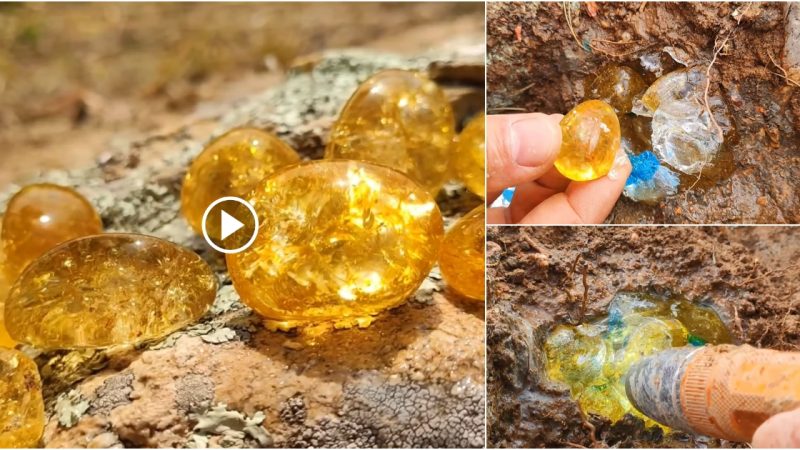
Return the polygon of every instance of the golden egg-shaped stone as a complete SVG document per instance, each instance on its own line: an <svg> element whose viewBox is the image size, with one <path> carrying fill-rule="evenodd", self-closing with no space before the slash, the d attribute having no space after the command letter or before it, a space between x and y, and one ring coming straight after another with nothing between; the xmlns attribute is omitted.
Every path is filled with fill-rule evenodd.
<svg viewBox="0 0 800 450"><path fill-rule="evenodd" d="M608 65L601 68L590 84L586 97L588 99L595 99L604 101L614 108L616 112L623 114L631 112L634 98L645 90L647 86L644 80L636 71L629 67L614 65Z"/></svg>
<svg viewBox="0 0 800 450"><path fill-rule="evenodd" d="M3 217L3 222L0 237L6 256L5 268L7 276L11 282L33 260L59 244L69 240L102 232L102 223L99 216L91 204L83 196L73 189L53 184L44 183L26 186L10 199Z"/></svg>
<svg viewBox="0 0 800 450"><path fill-rule="evenodd" d="M42 385L36 364L24 354L16 350L0 348L0 448L28 448L38 446L44 429L45 421L45 414L42 393Z"/></svg>
<svg viewBox="0 0 800 450"><path fill-rule="evenodd" d="M456 175L472 192L484 198L485 194L485 116L483 112L471 119L458 137L452 160Z"/></svg>
<svg viewBox="0 0 800 450"><path fill-rule="evenodd" d="M480 205L459 219L447 232L445 236L439 258L440 269L445 282L456 291L469 298L477 300L484 300L485 296L484 290L485 270L484 258L485 236L485 207Z"/></svg>
<svg viewBox="0 0 800 450"><path fill-rule="evenodd" d="M606 103L598 100L589 100L578 105L566 114L560 124L562 132L562 142L559 154L554 164L558 171L567 178L577 181L587 181L596 179L606 175L610 171L620 146L621 135L619 121L613 108Z"/></svg>
<svg viewBox="0 0 800 450"><path fill-rule="evenodd" d="M200 318L214 302L218 281L208 264L193 252L167 241L145 235L120 233L90 236L68 242L50 251L30 264L13 285L5 304L5 324L13 340L44 349L106 347L119 344L132 344L164 336Z"/></svg>
<svg viewBox="0 0 800 450"><path fill-rule="evenodd" d="M376 74L360 85L344 107L330 134L330 140L325 152L326 158L352 159L382 164L403 172L435 195L446 180L455 124L452 108L444 93L432 80L418 72L398 70L386 70Z"/></svg>
<svg viewBox="0 0 800 450"><path fill-rule="evenodd" d="M415 292L434 265L443 233L443 221L437 205L429 193L403 174L385 167L357 161L324 160L298 165L267 178L247 197L258 213L260 224L257 238L252 246L243 252L227 255L228 268L235 288L244 302L269 320L294 322L346 322L371 316L402 303Z"/></svg>
<svg viewBox="0 0 800 450"><path fill-rule="evenodd" d="M253 128L238 128L230 131L211 142L193 161L185 177L181 193L181 209L184 216L196 233L202 234L202 218L209 205L219 198L227 196L241 197L250 191L263 179L283 167L299 162L301 158L295 151L272 133ZM208 235L215 236L219 235L219 221L208 221Z"/></svg>

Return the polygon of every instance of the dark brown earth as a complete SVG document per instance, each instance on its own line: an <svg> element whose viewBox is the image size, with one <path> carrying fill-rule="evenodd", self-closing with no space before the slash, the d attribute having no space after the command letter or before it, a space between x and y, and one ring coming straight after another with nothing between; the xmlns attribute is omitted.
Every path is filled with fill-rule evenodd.
<svg viewBox="0 0 800 450"><path fill-rule="evenodd" d="M583 420L577 404L571 400L568 392L545 377L542 346L546 334L557 324L587 321L604 312L617 290L628 290L681 293L694 301L707 301L713 304L740 343L775 349L800 349L800 263L800 229L788 227L600 227L551 227L547 228L492 227L487 234L487 278L488 446L518 447L612 446L623 447L724 447L736 444L702 437L675 434L665 437L658 431L646 431L639 420L630 416L614 425L595 415ZM592 438L591 426L595 426L595 442ZM580 314L585 297L585 315Z"/></svg>
<svg viewBox="0 0 800 450"><path fill-rule="evenodd" d="M710 95L720 95L732 112L738 138L727 141L727 149L692 189L696 176L684 181L678 194L650 207L622 197L608 220L613 223L797 223L800 219L800 72L798 29L800 6L787 3L682 3L648 2L610 3L596 2L568 3L496 2L487 6L488 106L489 113L533 112L565 113L583 99L586 78L603 65L611 63L626 65L642 70L640 56L658 51L668 70L681 66L661 50L669 46L690 66L708 67L716 49L721 49L711 69ZM569 29L568 16L575 34Z"/></svg>

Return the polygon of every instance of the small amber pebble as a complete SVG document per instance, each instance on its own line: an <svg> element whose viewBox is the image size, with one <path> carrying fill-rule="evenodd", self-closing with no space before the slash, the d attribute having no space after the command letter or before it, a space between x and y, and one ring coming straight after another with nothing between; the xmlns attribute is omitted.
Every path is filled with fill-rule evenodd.
<svg viewBox="0 0 800 450"><path fill-rule="evenodd" d="M612 106L617 112L622 114L631 112L634 98L640 93L644 91L647 87L642 77L635 71L629 67L612 65L608 65L600 69L597 75L592 82L585 98L601 100Z"/></svg>
<svg viewBox="0 0 800 450"><path fill-rule="evenodd" d="M131 344L163 336L197 320L213 304L217 286L216 277L208 265L195 253L164 240L142 235L121 233L97 235L71 241L52 250L33 262L15 282L6 301L5 322L11 336L17 341L43 349L107 347L118 344Z"/></svg>
<svg viewBox="0 0 800 450"><path fill-rule="evenodd" d="M181 193L181 209L184 216L196 233L202 234L202 218L209 205L220 197L231 196L241 197L249 192L264 178L270 175L280 168L300 162L300 156L290 147L273 134L254 128L241 128L232 130L212 141L194 160L185 177ZM208 221L208 235L219 236L219 230L212 228L220 226L218 221Z"/></svg>
<svg viewBox="0 0 800 450"><path fill-rule="evenodd" d="M45 422L45 415L41 381L36 364L23 353L15 350L0 348L0 448L28 448L37 446L43 433Z"/></svg>
<svg viewBox="0 0 800 450"><path fill-rule="evenodd" d="M3 219L2 229L0 236L6 255L6 274L11 281L32 261L55 246L69 240L102 232L102 223L95 209L83 196L73 189L57 185L44 183L26 186L9 200Z"/></svg>
<svg viewBox="0 0 800 450"><path fill-rule="evenodd" d="M326 158L335 158L357 160L381 164L403 172L435 195L446 180L455 124L452 108L443 91L431 80L421 73L401 70L387 70L376 74L360 85L344 107L331 132L330 141L325 152Z"/></svg>
<svg viewBox="0 0 800 450"><path fill-rule="evenodd" d="M5 274L5 255L2 247L0 244L0 347L7 348L13 348L16 343L12 340L5 327L3 318L5 301L10 287L10 283ZM0 222L0 233L2 226Z"/></svg>
<svg viewBox="0 0 800 450"><path fill-rule="evenodd" d="M596 179L606 175L610 170L620 146L621 135L619 121L613 109L607 104L598 100L589 100L578 105L564 116L561 122L562 138L562 143L559 154L554 164L558 171L567 178L577 181L587 181Z"/></svg>
<svg viewBox="0 0 800 450"><path fill-rule="evenodd" d="M477 207L458 220L446 233L439 258L439 262L442 275L446 283L455 290L467 297L478 300L485 300L484 283L485 207L482 205Z"/></svg>
<svg viewBox="0 0 800 450"><path fill-rule="evenodd" d="M457 178L463 182L472 192L482 197L485 197L485 116L482 111L469 122L459 135L452 158L454 168Z"/></svg>
<svg viewBox="0 0 800 450"><path fill-rule="evenodd" d="M422 283L435 262L443 234L443 222L438 207L429 193L401 173L384 167L356 161L324 160L299 165L280 172L264 180L247 198L259 213L260 227L255 243L244 252L227 255L228 268L235 288L244 302L266 318L276 321L318 322L331 321L343 323L370 316L403 303Z"/></svg>

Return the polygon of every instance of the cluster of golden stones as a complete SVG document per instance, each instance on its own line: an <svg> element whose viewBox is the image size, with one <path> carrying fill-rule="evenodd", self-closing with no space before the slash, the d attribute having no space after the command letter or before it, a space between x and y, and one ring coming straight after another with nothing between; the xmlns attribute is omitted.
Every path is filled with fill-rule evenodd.
<svg viewBox="0 0 800 450"><path fill-rule="evenodd" d="M208 265L196 254L164 240L138 234L118 233L103 234L100 217L87 199L71 188L50 184L34 184L24 188L12 197L3 216L0 238L0 309L3 321L0 330L0 366L0 447L28 447L38 445L45 421L40 379L35 363L23 353L12 349L18 342L42 350L110 347L115 345L132 344L161 337L198 319L212 305L217 289L216 277Z"/></svg>
<svg viewBox="0 0 800 450"><path fill-rule="evenodd" d="M257 240L247 251L227 257L231 277L243 301L265 317L281 323L332 321L344 326L368 324L376 313L403 303L418 288L439 257L447 280L456 291L470 298L483 299L483 206L475 209L455 224L444 239L443 221L434 197L449 175L452 154L456 174L475 194L483 195L483 116L472 120L455 144L453 112L442 90L422 73L392 70L378 73L361 85L346 105L334 127L325 160L302 163L297 153L270 133L251 128L235 129L215 140L195 159L186 176L181 197L182 212L194 230L202 230L202 214L212 201L223 196L244 196L254 205L261 223ZM12 347L18 342L44 350L111 347L157 339L197 320L212 306L217 289L217 278L211 269L196 253L155 237L126 233L103 233L102 222L90 202L71 188L50 184L27 185L9 201L0 229L0 348L0 385L0 447L29 447L39 444L45 421L39 374L35 362ZM440 256L439 250L443 239L450 249Z"/></svg>

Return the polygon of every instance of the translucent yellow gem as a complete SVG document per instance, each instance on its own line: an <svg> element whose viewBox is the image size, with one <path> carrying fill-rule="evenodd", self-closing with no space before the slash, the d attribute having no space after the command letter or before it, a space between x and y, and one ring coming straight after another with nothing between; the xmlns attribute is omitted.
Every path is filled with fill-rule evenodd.
<svg viewBox="0 0 800 450"><path fill-rule="evenodd" d="M661 426L635 409L627 399L623 382L624 376L631 366L645 357L662 350L689 345L718 344L730 342L728 333L723 323L713 310L677 297L662 298L640 293L618 292L610 304L608 317L577 326L559 325L549 335L544 346L547 362L547 373L551 379L565 383L569 388L571 394L585 412L601 415L614 422L619 420L626 414L631 414L644 420L647 427ZM698 333L720 339L705 341Z"/></svg>
<svg viewBox="0 0 800 450"><path fill-rule="evenodd" d="M620 146L620 128L619 121L613 109L607 104L598 100L590 100L580 104L566 114L561 122L562 138L562 145L558 156L554 164L558 171L567 178L577 181L586 181L596 179L606 175L610 170Z"/></svg>
<svg viewBox="0 0 800 450"><path fill-rule="evenodd" d="M5 272L5 255L1 244L0 247L0 347L7 348L13 348L16 343L12 340L5 327L3 318L5 301L10 287L10 283L7 278ZM0 221L0 233L2 230L2 226Z"/></svg>
<svg viewBox="0 0 800 450"><path fill-rule="evenodd" d="M352 159L381 164L403 172L435 195L447 179L449 160L454 134L454 118L452 108L443 91L431 80L421 73L401 70L387 70L376 74L360 85L344 107L331 132L330 141L325 152L326 158Z"/></svg>
<svg viewBox="0 0 800 450"><path fill-rule="evenodd" d="M36 364L29 358L19 351L0 348L0 448L28 448L38 446L44 428L45 418L41 381Z"/></svg>
<svg viewBox="0 0 800 450"><path fill-rule="evenodd" d="M244 302L266 318L279 321L320 322L325 321L345 322L356 318L371 316L402 303L416 291L434 264L443 234L443 222L438 208L430 194L401 173L384 167L356 161L324 160L299 165L280 172L265 180L247 198L256 208L260 221L259 232L254 244L242 253L227 255L228 268L235 288Z"/></svg>
<svg viewBox="0 0 800 450"><path fill-rule="evenodd" d="M480 300L484 300L484 274L485 266L484 262L485 230L485 207L480 205L458 220L446 233L439 258L439 263L442 275L447 284L456 291L469 298Z"/></svg>
<svg viewBox="0 0 800 450"><path fill-rule="evenodd" d="M300 162L300 156L290 147L273 134L255 128L242 128L232 130L211 142L194 160L185 177L181 193L181 209L184 216L196 233L202 234L202 217L209 205L220 197L231 196L242 197L255 187L261 180L283 167ZM219 222L210 220L207 224L209 235L219 236Z"/></svg>
<svg viewBox="0 0 800 450"><path fill-rule="evenodd" d="M102 223L93 206L80 194L71 188L50 184L35 184L24 187L9 200L3 219L2 229L0 236L6 256L5 270L9 281L13 281L22 270L33 260L59 244L72 239L102 232Z"/></svg>
<svg viewBox="0 0 800 450"><path fill-rule="evenodd" d="M5 325L14 340L42 349L105 347L120 344L130 344L161 337L197 320L213 304L217 286L216 277L208 265L195 253L164 240L137 234L104 234L71 241L52 250L33 262L14 284L5 305Z"/></svg>
<svg viewBox="0 0 800 450"><path fill-rule="evenodd" d="M647 87L642 77L635 71L629 67L613 65L609 65L600 69L596 77L592 80L585 98L601 100L612 106L617 112L622 114L631 112L632 107L635 96L644 91Z"/></svg>
<svg viewBox="0 0 800 450"><path fill-rule="evenodd" d="M458 137L454 153L452 157L453 166L457 177L474 193L482 197L485 197L485 116L482 111L469 122Z"/></svg>

